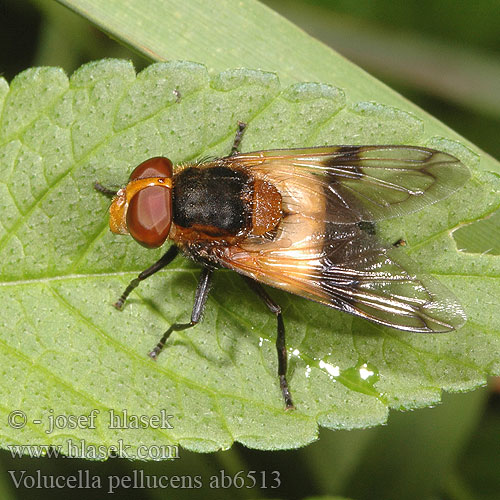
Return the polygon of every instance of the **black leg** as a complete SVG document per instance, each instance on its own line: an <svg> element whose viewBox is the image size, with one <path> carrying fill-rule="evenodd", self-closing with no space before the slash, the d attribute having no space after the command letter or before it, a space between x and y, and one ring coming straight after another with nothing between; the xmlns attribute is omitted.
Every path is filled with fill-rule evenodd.
<svg viewBox="0 0 500 500"><path fill-rule="evenodd" d="M239 152L238 149L242 139L245 130L247 125L243 122L238 122L238 128L236 133L231 151L231 156L236 154Z"/></svg>
<svg viewBox="0 0 500 500"><path fill-rule="evenodd" d="M278 357L278 376L280 381L280 385L283 396L285 402L286 410L295 409L286 378L287 366L287 357L285 335L285 329L281 309L279 305L277 305L260 284L252 279L244 276L245 279L251 288L258 294L270 311L276 315L277 319L277 334L276 345Z"/></svg>
<svg viewBox="0 0 500 500"><path fill-rule="evenodd" d="M210 283L211 275L213 270L209 268L204 267L201 274L198 284L195 296L195 300L192 312L190 323L176 323L170 326L170 328L165 332L160 340L153 350L148 354L152 359L156 360L172 332L184 330L194 326L199 322L204 310L210 287Z"/></svg>
<svg viewBox="0 0 500 500"><path fill-rule="evenodd" d="M96 181L94 184L94 189L99 192L105 195L105 196L112 197L116 195L117 194L117 190L110 189L105 187L98 182Z"/></svg>
<svg viewBox="0 0 500 500"><path fill-rule="evenodd" d="M138 286L140 282L154 274L158 271L169 264L177 255L179 250L174 244L169 249L157 262L147 269L139 274L138 277L132 280L120 297L113 305L118 309L121 310L126 300L132 291Z"/></svg>

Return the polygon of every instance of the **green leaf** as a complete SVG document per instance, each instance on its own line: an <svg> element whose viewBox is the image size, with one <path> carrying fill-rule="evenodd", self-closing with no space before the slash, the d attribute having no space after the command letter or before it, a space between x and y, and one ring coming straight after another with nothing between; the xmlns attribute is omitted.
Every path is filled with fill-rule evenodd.
<svg viewBox="0 0 500 500"><path fill-rule="evenodd" d="M347 92L329 85L307 83L281 88L276 74L244 69L229 70L210 78L204 66L188 62L156 63L137 75L129 62L106 60L85 65L69 79L58 68L29 69L1 88L0 159L2 184L0 245L1 271L0 301L3 305L0 351L3 394L1 412L4 423L12 410L24 411L28 419L25 428L3 427L1 445L39 443L68 446L68 441L110 446L121 440L134 450L139 445L164 444L205 451L227 448L236 440L254 448L275 449L301 446L317 438L317 424L334 429L372 426L386 421L388 408L414 408L437 403L441 389L460 392L483 384L488 373L499 373L499 258L458 253L449 232L462 222L481 218L498 204L499 177L484 170L481 157L460 143L430 134L424 121L403 110L381 104L351 101ZM106 185L123 185L134 165L151 156L167 155L176 163L229 152L238 120L248 123L241 150L343 143L386 143L431 145L455 154L473 169L473 179L461 190L446 201L379 228L388 242L405 237L409 252L420 265L454 290L470 318L466 326L456 333L432 336L416 335L383 328L273 289L272 294L283 307L290 355L289 380L298 410L285 413L276 375L275 319L232 272L218 271L203 322L191 330L175 333L156 364L146 355L171 323L189 319L199 267L180 257L165 271L142 283L120 314L111 305L130 280L158 258L162 252L143 249L130 239L108 232L107 200L91 188L96 179ZM109 427L109 412L126 409L129 415L157 415L163 408L172 418L173 429L116 430ZM94 408L100 411L94 429L56 429L46 434L51 415L87 415Z"/></svg>
<svg viewBox="0 0 500 500"><path fill-rule="evenodd" d="M147 0L57 0L149 59L157 61L184 59L203 62L212 73L232 67L249 67L278 72L282 83L287 85L299 81L314 81L328 83L348 89L352 100L375 100L416 112L420 117L425 116L433 132L447 130L445 126L351 62L311 36L265 5L255 0L217 0L216 4L202 0ZM323 23L331 14L322 11L314 19L311 30L332 31L326 39L345 33L348 20L339 13L343 10L374 13L361 4L346 3L337 7L331 23ZM471 98L484 101L494 90L476 74L471 84L476 89ZM295 2L285 2L288 16L304 18L304 12L297 12ZM413 22L418 22L419 11L410 16L406 5L400 5L400 16L411 17ZM385 52L397 53L402 49L391 39ZM499 74L496 67L487 70L487 82ZM307 16L316 13L318 6L307 5ZM427 29L432 32L432 22L440 24L438 17L427 22ZM372 49L379 43L372 38L368 44ZM351 31L349 35L356 36L357 45L363 41ZM457 134L448 129L446 133L457 138ZM464 24L473 22L470 17L463 19ZM447 5L439 5L440 12L447 9ZM402 34L399 30L397 41L401 43ZM488 111L498 108L493 103ZM483 18L480 23L484 26L487 20Z"/></svg>

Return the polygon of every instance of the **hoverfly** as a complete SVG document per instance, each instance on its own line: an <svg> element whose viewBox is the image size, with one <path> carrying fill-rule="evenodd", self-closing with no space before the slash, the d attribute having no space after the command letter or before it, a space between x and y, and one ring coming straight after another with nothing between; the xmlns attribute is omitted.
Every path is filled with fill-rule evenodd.
<svg viewBox="0 0 500 500"><path fill-rule="evenodd" d="M115 192L96 183L95 188L105 194L114 196L110 209L110 228L114 233L129 234L142 245L149 248L160 247L168 238L174 242L159 260L132 280L114 306L121 309L129 295L139 283L171 263L180 250L202 266L190 322L171 325L148 356L156 359L172 332L190 328L199 322L205 306L213 270L222 267L232 269L243 277L277 319L278 378L287 410L294 407L286 378L287 360L284 323L281 308L261 285L266 284L386 326L417 333L449 332L460 327L466 319L460 304L446 288L430 277L418 276L398 262L397 250L378 241L374 233L374 222L412 212L446 197L463 185L470 176L469 170L456 158L446 153L424 147L392 145L358 146L330 146L269 150L241 153L237 151L245 126L240 122L231 154L223 158L182 165L175 169L169 159L162 157L149 158L133 170L126 187Z"/></svg>

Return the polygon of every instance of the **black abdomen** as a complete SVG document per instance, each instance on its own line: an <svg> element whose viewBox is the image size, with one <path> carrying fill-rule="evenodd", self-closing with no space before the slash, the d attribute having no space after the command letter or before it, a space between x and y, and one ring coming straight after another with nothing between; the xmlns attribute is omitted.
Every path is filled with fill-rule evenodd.
<svg viewBox="0 0 500 500"><path fill-rule="evenodd" d="M251 189L249 176L244 172L223 166L217 166L209 168L188 167L174 177L173 196L173 222L180 227L188 228L197 225L220 229L222 234L235 235L247 226L251 216L249 202Z"/></svg>

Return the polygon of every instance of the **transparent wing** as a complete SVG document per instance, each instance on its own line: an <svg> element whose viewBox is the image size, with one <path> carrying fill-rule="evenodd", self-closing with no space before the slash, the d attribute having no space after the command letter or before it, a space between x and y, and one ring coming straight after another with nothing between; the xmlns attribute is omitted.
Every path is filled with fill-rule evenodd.
<svg viewBox="0 0 500 500"><path fill-rule="evenodd" d="M259 151L235 155L221 160L251 170L254 177L269 181L280 192L282 199L282 218L274 233L261 236L250 236L236 245L213 249L221 266L230 268L253 279L381 324L408 331L427 333L452 331L465 323L465 315L459 303L447 289L432 277L419 275L413 271L414 265L397 249L383 247L370 231L370 227L359 223L394 217L409 213L449 196L466 182L470 175L469 170L456 158L443 152L421 147L388 145L384 146L333 146L299 149Z"/></svg>
<svg viewBox="0 0 500 500"><path fill-rule="evenodd" d="M463 185L470 177L469 169L456 158L446 153L423 147L389 145L385 146L331 146L296 149L260 151L238 154L223 160L238 163L247 168L252 168L275 183L280 183L288 189L298 193L311 192L326 198L327 210L322 215L324 220L341 223L379 220L407 214L447 197ZM312 184L311 175L316 180ZM300 204L301 200L297 198L296 203Z"/></svg>
<svg viewBox="0 0 500 500"><path fill-rule="evenodd" d="M411 269L412 263L396 249L382 247L356 224L327 224L325 235L307 231L307 221L296 215L283 222L280 233L272 243L257 238L226 249L219 259L222 265L264 283L364 318L377 323L412 332L431 333L446 332L459 328L465 321L466 317L458 301L442 284L428 276L417 276Z"/></svg>

